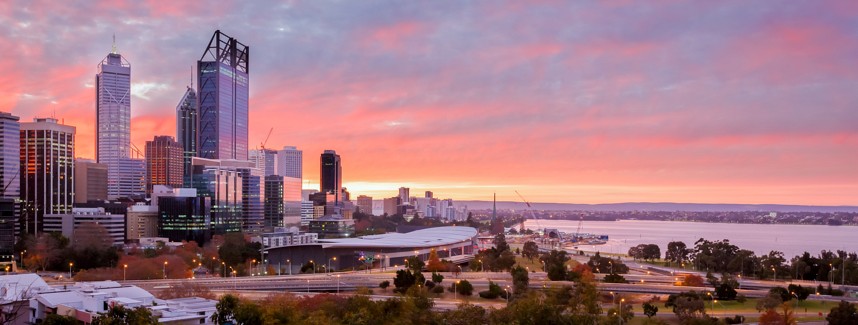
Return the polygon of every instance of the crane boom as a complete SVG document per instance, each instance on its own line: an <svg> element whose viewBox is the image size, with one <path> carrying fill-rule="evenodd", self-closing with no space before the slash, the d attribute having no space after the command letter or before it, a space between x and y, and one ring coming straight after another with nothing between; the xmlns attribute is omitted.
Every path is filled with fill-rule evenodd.
<svg viewBox="0 0 858 325"><path fill-rule="evenodd" d="M516 189L515 192L522 200L530 210L531 214L531 218L536 221L537 225L537 227L541 227L537 218L536 218L531 205Z"/></svg>
<svg viewBox="0 0 858 325"><path fill-rule="evenodd" d="M269 131L265 139L261 144L260 146L263 150L266 149L265 146L266 143L267 145L267 141L268 141L273 130L273 126Z"/></svg>

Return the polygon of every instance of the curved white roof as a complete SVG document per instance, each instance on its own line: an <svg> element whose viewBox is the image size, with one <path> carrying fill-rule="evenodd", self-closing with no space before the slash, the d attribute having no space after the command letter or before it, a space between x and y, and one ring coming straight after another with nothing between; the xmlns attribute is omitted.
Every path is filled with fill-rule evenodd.
<svg viewBox="0 0 858 325"><path fill-rule="evenodd" d="M453 244L465 241L471 241L477 234L477 230L471 227L453 226L437 227L424 229L406 233L391 233L365 236L357 238L333 239L318 239L319 243L325 248L358 247L401 248L435 247L436 246Z"/></svg>

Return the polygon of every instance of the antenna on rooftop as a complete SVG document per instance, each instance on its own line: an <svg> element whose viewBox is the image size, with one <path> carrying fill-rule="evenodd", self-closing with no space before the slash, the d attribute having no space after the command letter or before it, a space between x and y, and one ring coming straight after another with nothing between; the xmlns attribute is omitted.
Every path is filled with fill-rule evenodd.
<svg viewBox="0 0 858 325"><path fill-rule="evenodd" d="M115 32L113 35L113 38L112 49L111 53L116 54L117 52L115 36Z"/></svg>
<svg viewBox="0 0 858 325"><path fill-rule="evenodd" d="M191 66L191 71L190 84L190 88L193 88L194 80L194 68L192 64Z"/></svg>

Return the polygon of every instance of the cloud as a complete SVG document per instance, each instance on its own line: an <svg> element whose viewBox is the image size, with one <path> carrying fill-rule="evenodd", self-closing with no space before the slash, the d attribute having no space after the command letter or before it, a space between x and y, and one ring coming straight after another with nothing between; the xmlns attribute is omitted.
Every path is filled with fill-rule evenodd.
<svg viewBox="0 0 858 325"><path fill-rule="evenodd" d="M404 183L455 198L481 198L496 190L503 197L523 187L531 200L573 202L662 201L830 204L853 204L858 176L854 171L858 138L858 91L858 26L853 1L753 3L732 2L639 4L634 2L580 3L550 1L470 3L441 2L394 4L387 2L223 2L216 5L191 2L0 2L0 48L8 49L0 65L0 107L28 119L53 114L78 127L78 156L93 156L94 95L91 87L99 60L109 52L114 33L119 50L132 63L132 140L138 147L155 135L175 135L175 107L190 81L190 70L217 28L251 46L250 143L259 143L273 127L269 146L295 145L305 150L305 178L316 182L318 155L325 149L336 149L343 157L345 181L357 190L382 196Z"/></svg>

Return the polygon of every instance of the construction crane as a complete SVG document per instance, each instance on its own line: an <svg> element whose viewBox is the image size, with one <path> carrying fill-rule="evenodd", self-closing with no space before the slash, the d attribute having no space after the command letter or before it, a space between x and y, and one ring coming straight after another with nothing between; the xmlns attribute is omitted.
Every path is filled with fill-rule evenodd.
<svg viewBox="0 0 858 325"><path fill-rule="evenodd" d="M579 217L579 221L576 232L575 236L580 238L581 236L581 231L583 227L583 220L584 222L583 216L583 212Z"/></svg>
<svg viewBox="0 0 858 325"><path fill-rule="evenodd" d="M530 209L531 214L531 218L536 221L537 225L537 228L541 228L541 227L537 218L536 218L532 208L532 205L516 190L515 192L522 200L526 205L528 209Z"/></svg>
<svg viewBox="0 0 858 325"><path fill-rule="evenodd" d="M269 131L264 141L260 144L260 148L263 150L266 150L265 145L269 139L271 134L273 131L273 126Z"/></svg>

